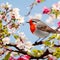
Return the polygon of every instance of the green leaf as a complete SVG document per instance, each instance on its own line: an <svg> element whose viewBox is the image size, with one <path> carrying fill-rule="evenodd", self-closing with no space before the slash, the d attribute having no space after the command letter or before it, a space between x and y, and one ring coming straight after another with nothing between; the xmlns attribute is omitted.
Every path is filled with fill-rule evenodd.
<svg viewBox="0 0 60 60"><path fill-rule="evenodd" d="M41 2L44 2L46 0L41 0Z"/></svg>
<svg viewBox="0 0 60 60"><path fill-rule="evenodd" d="M51 44L51 42L47 41L46 41L43 43L47 46L50 46Z"/></svg>
<svg viewBox="0 0 60 60"><path fill-rule="evenodd" d="M38 50L37 49L33 49L32 52L38 53Z"/></svg>
<svg viewBox="0 0 60 60"><path fill-rule="evenodd" d="M51 40L56 38L57 36L57 34L54 34L47 39L50 40Z"/></svg>
<svg viewBox="0 0 60 60"><path fill-rule="evenodd" d="M55 9L51 9L51 13L54 14L55 14Z"/></svg>
<svg viewBox="0 0 60 60"><path fill-rule="evenodd" d="M19 38L19 36L15 34L14 33L14 37L15 39Z"/></svg>
<svg viewBox="0 0 60 60"><path fill-rule="evenodd" d="M43 51L41 50L33 49L31 55L32 53L32 56L36 57L40 57L43 53Z"/></svg>
<svg viewBox="0 0 60 60"><path fill-rule="evenodd" d="M58 33L56 39L59 40L60 40L60 35Z"/></svg>
<svg viewBox="0 0 60 60"><path fill-rule="evenodd" d="M60 48L56 48L55 51L54 53L53 51L53 55L57 57L58 58L60 58Z"/></svg>
<svg viewBox="0 0 60 60"><path fill-rule="evenodd" d="M0 19L0 28L2 28L2 21Z"/></svg>
<svg viewBox="0 0 60 60"><path fill-rule="evenodd" d="M31 56L32 56L32 52L30 51L28 51L27 54Z"/></svg>
<svg viewBox="0 0 60 60"><path fill-rule="evenodd" d="M9 60L9 59L11 52L9 52L4 58L3 60Z"/></svg>

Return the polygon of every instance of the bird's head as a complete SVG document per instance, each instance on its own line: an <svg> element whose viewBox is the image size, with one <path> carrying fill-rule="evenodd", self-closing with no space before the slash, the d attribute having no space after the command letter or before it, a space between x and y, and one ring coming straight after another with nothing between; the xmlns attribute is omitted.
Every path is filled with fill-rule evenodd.
<svg viewBox="0 0 60 60"><path fill-rule="evenodd" d="M33 33L36 29L36 21L33 20L35 19L30 19L29 22L26 23L29 23L31 32Z"/></svg>

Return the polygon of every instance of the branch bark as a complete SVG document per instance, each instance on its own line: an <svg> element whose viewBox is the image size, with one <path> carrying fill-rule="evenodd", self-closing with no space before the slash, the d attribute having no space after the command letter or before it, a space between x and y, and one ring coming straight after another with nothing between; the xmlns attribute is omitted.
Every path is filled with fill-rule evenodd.
<svg viewBox="0 0 60 60"><path fill-rule="evenodd" d="M6 49L9 51L20 53L27 55L25 54L27 54L28 56L27 51L25 51L21 49L20 49L14 44L10 44L12 43L4 45L7 46L11 46L16 48L18 50L14 50ZM53 52L49 52L49 50L47 48L46 51L43 53L44 54L39 57L30 56L32 57L29 59L46 59L44 57L49 55L50 53L52 56ZM33 44L34 46L43 44L43 41L38 42ZM54 47L60 47L60 45L54 45Z"/></svg>

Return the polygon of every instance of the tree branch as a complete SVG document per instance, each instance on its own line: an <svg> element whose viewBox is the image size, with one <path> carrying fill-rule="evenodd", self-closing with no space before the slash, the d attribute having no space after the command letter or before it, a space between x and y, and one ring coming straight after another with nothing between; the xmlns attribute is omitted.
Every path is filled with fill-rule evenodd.
<svg viewBox="0 0 60 60"><path fill-rule="evenodd" d="M44 44L44 41L41 41L33 43L34 46L39 45L40 45ZM54 47L60 47L60 45L58 45L54 44Z"/></svg>
<svg viewBox="0 0 60 60"><path fill-rule="evenodd" d="M16 48L17 50L21 50L14 44L9 43L11 44L6 44L6 46L12 46Z"/></svg>
<svg viewBox="0 0 60 60"><path fill-rule="evenodd" d="M10 44L12 43L4 45L7 46L11 46L16 48L18 50L14 50L6 49L9 51L15 52L25 54L29 55L27 53L27 51L22 50L24 49L20 49L14 44ZM50 54L51 54L52 56L53 52L49 52L48 48L44 53L42 53L44 54L39 57L37 57L31 56L31 59L46 59L44 57ZM43 44L43 41L41 41L33 44L34 46ZM54 45L54 47L60 47L60 45Z"/></svg>

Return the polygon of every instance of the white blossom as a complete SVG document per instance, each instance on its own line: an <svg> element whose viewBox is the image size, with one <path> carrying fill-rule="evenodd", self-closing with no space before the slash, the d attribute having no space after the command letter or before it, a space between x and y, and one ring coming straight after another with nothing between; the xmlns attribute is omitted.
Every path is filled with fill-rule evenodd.
<svg viewBox="0 0 60 60"><path fill-rule="evenodd" d="M25 36L24 32L20 32L19 35L21 38L24 43L27 39L26 34Z"/></svg>
<svg viewBox="0 0 60 60"><path fill-rule="evenodd" d="M59 16L58 14L57 19L60 20L60 15Z"/></svg>
<svg viewBox="0 0 60 60"><path fill-rule="evenodd" d="M24 49L24 43L21 42L20 39L17 39L16 42L16 46L21 49Z"/></svg>
<svg viewBox="0 0 60 60"><path fill-rule="evenodd" d="M52 5L52 9L59 10L60 10L60 0L59 2Z"/></svg>
<svg viewBox="0 0 60 60"><path fill-rule="evenodd" d="M9 29L9 28L8 26L9 33L12 34L16 32L16 29L15 28Z"/></svg>
<svg viewBox="0 0 60 60"><path fill-rule="evenodd" d="M17 15L20 16L19 13L19 8L13 8L11 12L10 10L10 14L13 15L13 13L16 17Z"/></svg>
<svg viewBox="0 0 60 60"><path fill-rule="evenodd" d="M54 3L52 6L52 9L56 9L56 5Z"/></svg>
<svg viewBox="0 0 60 60"><path fill-rule="evenodd" d="M0 55L4 52L1 48L0 50Z"/></svg>
<svg viewBox="0 0 60 60"><path fill-rule="evenodd" d="M19 24L24 22L24 17L20 16L19 11L19 9L18 8L14 8L10 13L11 16L14 15L16 20L17 20L18 25Z"/></svg>
<svg viewBox="0 0 60 60"><path fill-rule="evenodd" d="M13 52L9 55L13 57L14 56L18 54L17 52Z"/></svg>
<svg viewBox="0 0 60 60"><path fill-rule="evenodd" d="M21 49L25 49L23 50L28 51L33 47L31 42L30 41L26 41L24 42L20 41L19 37L16 41L16 46Z"/></svg>
<svg viewBox="0 0 60 60"><path fill-rule="evenodd" d="M10 10L10 14L11 16L14 15L17 20L20 16L19 13L19 8L13 8L11 12Z"/></svg>
<svg viewBox="0 0 60 60"><path fill-rule="evenodd" d="M26 41L28 42L25 42L24 46L25 44L25 50L28 50L32 48L33 47L31 42L30 41Z"/></svg>
<svg viewBox="0 0 60 60"><path fill-rule="evenodd" d="M52 52L51 53L56 51L54 50L56 49L52 48L47 49L50 51L48 52Z"/></svg>
<svg viewBox="0 0 60 60"><path fill-rule="evenodd" d="M24 23L24 17L20 16L17 21L17 24Z"/></svg>
<svg viewBox="0 0 60 60"><path fill-rule="evenodd" d="M0 7L6 9L4 8L9 8L10 10L11 6L8 2L5 4L3 2L3 5L2 3Z"/></svg>
<svg viewBox="0 0 60 60"><path fill-rule="evenodd" d="M57 30L60 31L60 28Z"/></svg>
<svg viewBox="0 0 60 60"><path fill-rule="evenodd" d="M10 42L10 38L8 37L6 37L2 39L4 45L11 43Z"/></svg>
<svg viewBox="0 0 60 60"><path fill-rule="evenodd" d="M15 14L19 14L20 9L18 8L13 8L13 13Z"/></svg>

